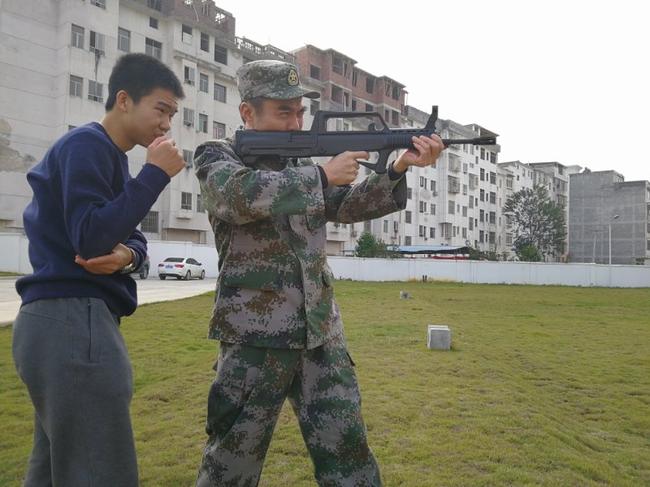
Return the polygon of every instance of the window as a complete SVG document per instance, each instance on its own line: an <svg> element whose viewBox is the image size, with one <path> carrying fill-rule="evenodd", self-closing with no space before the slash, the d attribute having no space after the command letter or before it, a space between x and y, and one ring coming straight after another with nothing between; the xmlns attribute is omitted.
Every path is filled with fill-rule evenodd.
<svg viewBox="0 0 650 487"><path fill-rule="evenodd" d="M462 229L462 237L463 239L467 239L467 229L468 228L464 227Z"/></svg>
<svg viewBox="0 0 650 487"><path fill-rule="evenodd" d="M192 208L192 193L186 192L181 192L181 209L184 210L191 210Z"/></svg>
<svg viewBox="0 0 650 487"><path fill-rule="evenodd" d="M492 204L496 204L496 192L490 192L489 195L489 202Z"/></svg>
<svg viewBox="0 0 650 487"><path fill-rule="evenodd" d="M105 35L92 31L90 31L90 44L89 48L90 52L94 52L102 56L105 52Z"/></svg>
<svg viewBox="0 0 650 487"><path fill-rule="evenodd" d="M462 215L463 217L467 217L468 211L468 210L467 206L463 206L462 209Z"/></svg>
<svg viewBox="0 0 650 487"><path fill-rule="evenodd" d="M188 44L192 44L192 29L189 25L182 24L182 42Z"/></svg>
<svg viewBox="0 0 650 487"><path fill-rule="evenodd" d="M147 5L148 7L158 11L162 11L162 0L147 0Z"/></svg>
<svg viewBox="0 0 650 487"><path fill-rule="evenodd" d="M186 108L184 108L183 111L183 122L185 126L192 127L194 126L194 110Z"/></svg>
<svg viewBox="0 0 650 487"><path fill-rule="evenodd" d="M485 158L485 149L481 147L480 150L480 156L481 160L484 160Z"/></svg>
<svg viewBox="0 0 650 487"><path fill-rule="evenodd" d="M495 172L491 172L489 173L490 177L490 183L492 184L496 184L496 174Z"/></svg>
<svg viewBox="0 0 650 487"><path fill-rule="evenodd" d="M468 222L469 224L469 230L472 231L474 227L474 219L471 218L470 217Z"/></svg>
<svg viewBox="0 0 650 487"><path fill-rule="evenodd" d="M436 182L435 180L431 180L430 183L430 188L434 195L436 194Z"/></svg>
<svg viewBox="0 0 650 487"><path fill-rule="evenodd" d="M118 28L118 42L117 49L125 52L130 52L130 31L122 28Z"/></svg>
<svg viewBox="0 0 650 487"><path fill-rule="evenodd" d="M200 37L200 49L206 52L209 52L209 35L201 32Z"/></svg>
<svg viewBox="0 0 650 487"><path fill-rule="evenodd" d="M375 80L373 77L369 76L366 79L366 91L371 94L374 92Z"/></svg>
<svg viewBox="0 0 650 487"><path fill-rule="evenodd" d="M412 215L411 211L405 211L405 223L411 223L412 221Z"/></svg>
<svg viewBox="0 0 650 487"><path fill-rule="evenodd" d="M395 125L399 125L399 112L395 111L392 111L392 124Z"/></svg>
<svg viewBox="0 0 650 487"><path fill-rule="evenodd" d="M480 201L485 201L485 192L482 188L480 191Z"/></svg>
<svg viewBox="0 0 650 487"><path fill-rule="evenodd" d="M344 62L342 58L338 56L333 56L332 59L332 71L338 74L343 75L344 66L343 68L343 66Z"/></svg>
<svg viewBox="0 0 650 487"><path fill-rule="evenodd" d="M429 237L433 239L435 238L435 229L434 227L430 227L429 232Z"/></svg>
<svg viewBox="0 0 650 487"><path fill-rule="evenodd" d="M455 202L451 200L449 200L448 203L448 214L455 214Z"/></svg>
<svg viewBox="0 0 650 487"><path fill-rule="evenodd" d="M88 99L92 101L103 103L103 84L89 79L88 94Z"/></svg>
<svg viewBox="0 0 650 487"><path fill-rule="evenodd" d="M208 114L204 114L200 113L198 117L199 129L200 132L208 134Z"/></svg>
<svg viewBox="0 0 650 487"><path fill-rule="evenodd" d="M412 188L407 188L407 199L412 199Z"/></svg>
<svg viewBox="0 0 650 487"><path fill-rule="evenodd" d="M149 211L143 219L141 223L141 231L151 233L158 233L158 229L159 213L156 211Z"/></svg>
<svg viewBox="0 0 650 487"><path fill-rule="evenodd" d="M319 109L320 111L320 102L316 100L311 100L310 103L310 115L315 115L315 114Z"/></svg>
<svg viewBox="0 0 650 487"><path fill-rule="evenodd" d="M334 102L343 104L343 90L339 87L335 85L331 85L331 97Z"/></svg>
<svg viewBox="0 0 650 487"><path fill-rule="evenodd" d="M373 112L374 110L374 109L373 105L367 104L365 106L365 111L368 112Z"/></svg>
<svg viewBox="0 0 650 487"><path fill-rule="evenodd" d="M71 30L71 46L82 49L84 48L84 28L76 25L72 23Z"/></svg>
<svg viewBox="0 0 650 487"><path fill-rule="evenodd" d="M357 101L356 99L352 99L351 104L351 110L354 112L358 111L357 110Z"/></svg>
<svg viewBox="0 0 650 487"><path fill-rule="evenodd" d="M83 96L82 92L83 86L83 78L72 75L70 75L70 79L69 92L70 96L79 97Z"/></svg>
<svg viewBox="0 0 650 487"><path fill-rule="evenodd" d="M314 79L320 80L321 78L321 74L320 67L310 64L310 77Z"/></svg>
<svg viewBox="0 0 650 487"><path fill-rule="evenodd" d="M383 231L384 233L388 233L388 220L383 220Z"/></svg>
<svg viewBox="0 0 650 487"><path fill-rule="evenodd" d="M154 57L161 60L162 56L162 43L159 42L152 39L146 38L145 43L145 53L150 56Z"/></svg>
<svg viewBox="0 0 650 487"><path fill-rule="evenodd" d="M357 69L353 69L352 78L352 83L354 87L356 87L358 82L358 71Z"/></svg>
<svg viewBox="0 0 650 487"><path fill-rule="evenodd" d="M226 88L225 86L218 83L214 83L214 100L217 101L225 103L226 101Z"/></svg>
<svg viewBox="0 0 650 487"><path fill-rule="evenodd" d="M419 236L422 237L426 237L426 227L422 225L419 225Z"/></svg>
<svg viewBox="0 0 650 487"><path fill-rule="evenodd" d="M495 242L495 232L489 232L489 242L490 244L494 244Z"/></svg>
<svg viewBox="0 0 650 487"><path fill-rule="evenodd" d="M158 19L153 17L149 17L149 26L154 29L158 29L159 25L159 23Z"/></svg>
<svg viewBox="0 0 650 487"><path fill-rule="evenodd" d="M409 246L412 245L412 240L411 236L405 236L404 244L405 246Z"/></svg>
<svg viewBox="0 0 650 487"><path fill-rule="evenodd" d="M213 124L213 137L216 139L222 139L226 137L226 129L225 124L218 122L214 121Z"/></svg>
<svg viewBox="0 0 650 487"><path fill-rule="evenodd" d="M183 160L185 161L186 167L188 167L188 168L193 166L193 151L184 149L182 152L183 156Z"/></svg>
<svg viewBox="0 0 650 487"><path fill-rule="evenodd" d="M395 100L399 100L400 98L400 90L398 86L394 85L392 88L392 95L391 97Z"/></svg>
<svg viewBox="0 0 650 487"><path fill-rule="evenodd" d="M228 52L227 48L220 46L215 43L215 49L214 58L215 62L217 62L221 64L227 65L228 56Z"/></svg>
<svg viewBox="0 0 650 487"><path fill-rule="evenodd" d="M419 183L420 187L427 189L426 188L426 179L424 177L420 176L419 179Z"/></svg>
<svg viewBox="0 0 650 487"><path fill-rule="evenodd" d="M485 171L482 167L480 170L480 179L481 181L485 181Z"/></svg>
<svg viewBox="0 0 650 487"><path fill-rule="evenodd" d="M206 93L208 93L209 89L209 79L207 74L201 73L199 75L199 91Z"/></svg>
<svg viewBox="0 0 650 487"><path fill-rule="evenodd" d="M197 201L196 207L196 211L199 213L205 213L205 208L203 204L203 199L201 194L197 194L196 197L196 203Z"/></svg>
<svg viewBox="0 0 650 487"><path fill-rule="evenodd" d="M496 153L490 153L490 161L492 164L496 164L497 160Z"/></svg>
<svg viewBox="0 0 650 487"><path fill-rule="evenodd" d="M420 201L419 204L419 212L422 213L426 213L427 211L427 203L424 201Z"/></svg>
<svg viewBox="0 0 650 487"><path fill-rule="evenodd" d="M479 242L483 243L485 240L485 232L481 230L480 232L479 230Z"/></svg>
<svg viewBox="0 0 650 487"><path fill-rule="evenodd" d="M436 213L436 204L432 204L434 203L430 204L430 213L431 215L435 215Z"/></svg>
<svg viewBox="0 0 650 487"><path fill-rule="evenodd" d="M480 222L484 222L485 220L485 214L484 210L481 209L479 215L479 220Z"/></svg>
<svg viewBox="0 0 650 487"><path fill-rule="evenodd" d="M106 9L106 0L90 0L90 2L91 4L101 8Z"/></svg>
<svg viewBox="0 0 650 487"><path fill-rule="evenodd" d="M185 65L184 70L184 82L188 84L193 85L195 84L195 72L194 68Z"/></svg>

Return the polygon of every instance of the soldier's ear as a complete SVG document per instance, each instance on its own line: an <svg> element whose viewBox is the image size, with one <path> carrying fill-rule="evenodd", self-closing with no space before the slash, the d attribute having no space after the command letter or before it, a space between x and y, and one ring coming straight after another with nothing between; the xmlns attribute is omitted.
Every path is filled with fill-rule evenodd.
<svg viewBox="0 0 650 487"><path fill-rule="evenodd" d="M252 127L254 120L254 116L255 110L253 106L247 102L242 102L239 107L240 115L243 122L246 127Z"/></svg>

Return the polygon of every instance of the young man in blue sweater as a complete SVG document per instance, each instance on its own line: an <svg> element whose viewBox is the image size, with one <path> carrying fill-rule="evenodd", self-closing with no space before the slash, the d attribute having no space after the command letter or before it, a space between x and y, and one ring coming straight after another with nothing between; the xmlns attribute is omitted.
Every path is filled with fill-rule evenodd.
<svg viewBox="0 0 650 487"><path fill-rule="evenodd" d="M16 288L22 299L22 306L14 324L13 351L17 371L27 387L35 409L34 442L24 486L52 486L134 487L138 485L137 466L129 409L132 392L132 371L127 351L119 329L120 316L131 315L137 306L136 285L129 275L143 263L147 252L146 239L136 228L172 177L184 168L184 162L172 139L166 137L179 100L185 97L180 82L169 68L154 58L141 54L127 54L118 60L110 76L106 113L101 123L91 123L70 131L58 140L27 176L34 195L23 216L33 274L17 280ZM133 178L129 175L127 153L136 145L147 147L147 160L139 174Z"/></svg>

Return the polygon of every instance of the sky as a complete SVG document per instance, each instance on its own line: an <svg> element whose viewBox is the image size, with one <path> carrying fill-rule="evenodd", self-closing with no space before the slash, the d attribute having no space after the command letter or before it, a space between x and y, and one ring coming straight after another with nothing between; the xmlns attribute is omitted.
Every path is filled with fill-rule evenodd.
<svg viewBox="0 0 650 487"><path fill-rule="evenodd" d="M407 103L426 112L437 103L440 117L464 124L475 123L499 134L500 161L544 162L556 161L566 165L578 164L591 170L616 170L628 181L650 179L650 3L637 0L546 0L542 1L486 0L407 1L216 0L216 4L236 17L236 35L289 51L307 44L334 49L356 60L358 67L377 76L386 75L406 85Z"/></svg>

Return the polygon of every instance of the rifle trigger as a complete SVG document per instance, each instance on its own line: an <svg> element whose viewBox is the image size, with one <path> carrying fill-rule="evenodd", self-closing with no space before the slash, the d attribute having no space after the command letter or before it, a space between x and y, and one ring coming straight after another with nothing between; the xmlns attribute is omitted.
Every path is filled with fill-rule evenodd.
<svg viewBox="0 0 650 487"><path fill-rule="evenodd" d="M377 165L369 162L370 161L360 160L356 160L357 163L363 166L372 170L374 170L376 166Z"/></svg>

